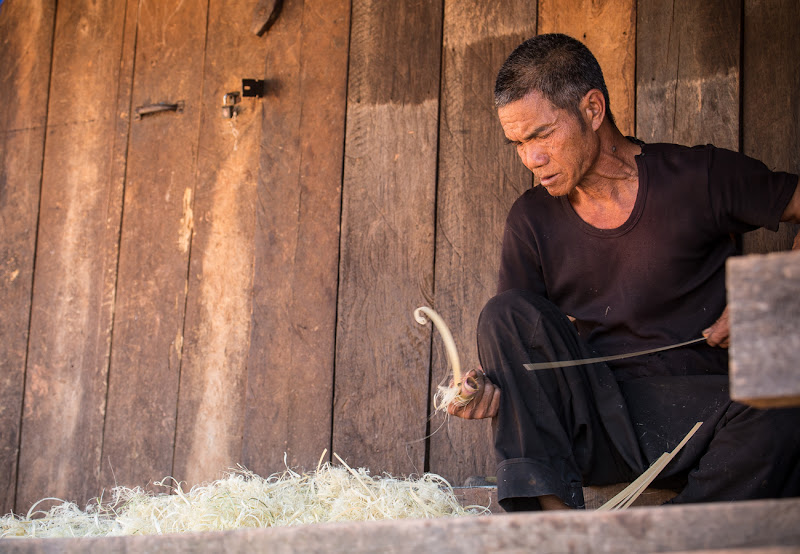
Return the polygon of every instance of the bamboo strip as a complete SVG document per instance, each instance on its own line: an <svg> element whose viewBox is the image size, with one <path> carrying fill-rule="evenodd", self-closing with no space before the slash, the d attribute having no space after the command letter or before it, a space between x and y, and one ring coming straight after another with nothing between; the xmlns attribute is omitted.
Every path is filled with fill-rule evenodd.
<svg viewBox="0 0 800 554"><path fill-rule="evenodd" d="M631 506L638 496L644 491L685 445L702 425L702 422L697 422L676 447L671 452L662 454L651 467L647 470L627 487L607 502L597 509L597 511L605 511L626 509Z"/></svg>

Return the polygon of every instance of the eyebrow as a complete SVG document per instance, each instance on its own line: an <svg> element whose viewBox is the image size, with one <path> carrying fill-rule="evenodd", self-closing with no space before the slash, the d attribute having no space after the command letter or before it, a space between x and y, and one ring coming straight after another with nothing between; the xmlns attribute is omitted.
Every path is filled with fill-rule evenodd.
<svg viewBox="0 0 800 554"><path fill-rule="evenodd" d="M515 144L527 141L538 137L548 130L552 125L552 123L546 123L536 128L526 135L519 141L514 141L506 137L506 144Z"/></svg>

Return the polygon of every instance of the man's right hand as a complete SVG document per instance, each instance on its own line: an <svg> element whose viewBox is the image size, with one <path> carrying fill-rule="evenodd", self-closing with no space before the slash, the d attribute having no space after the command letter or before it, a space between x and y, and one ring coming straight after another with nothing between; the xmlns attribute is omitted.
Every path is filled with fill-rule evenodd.
<svg viewBox="0 0 800 554"><path fill-rule="evenodd" d="M726 306L722 314L716 322L711 326L703 331L702 335L707 339L707 343L711 346L725 348L729 348L730 342L729 308Z"/></svg>
<svg viewBox="0 0 800 554"><path fill-rule="evenodd" d="M471 370L464 375L461 386L461 397L471 399L467 405L459 406L454 402L448 405L447 410L449 414L466 419L478 419L495 417L499 409L500 389L489 380L481 370Z"/></svg>

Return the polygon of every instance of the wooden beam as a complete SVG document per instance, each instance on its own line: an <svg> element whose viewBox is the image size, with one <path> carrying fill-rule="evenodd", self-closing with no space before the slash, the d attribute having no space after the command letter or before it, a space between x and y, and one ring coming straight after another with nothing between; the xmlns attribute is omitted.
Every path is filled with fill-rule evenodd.
<svg viewBox="0 0 800 554"><path fill-rule="evenodd" d="M800 4L791 1L745 0L744 5L744 37L742 80L742 122L743 153L763 161L772 169L800 174L800 153L798 147L800 135L800 42L797 38L797 30L800 26ZM782 223L778 232L759 230L744 235L744 250L748 253L762 253L790 249L795 235L800 231L800 225Z"/></svg>
<svg viewBox="0 0 800 554"><path fill-rule="evenodd" d="M759 553L780 554L795 552L800 541L800 499L785 499L654 507L603 513L580 510L506 514L499 516L395 520L387 521L349 522L186 534L68 539L37 539L7 540L3 549L10 554L48 552L71 553L138 552L272 552L279 554L298 552L347 552L351 553L400 552L406 553L437 552L452 554L463 552L466 539L477 552L579 552L584 553L629 552Z"/></svg>
<svg viewBox="0 0 800 554"><path fill-rule="evenodd" d="M454 335L465 370L478 367L476 335L477 318L485 302L496 293L499 256L506 214L514 200L532 184L531 174L520 162L514 150L506 145L493 103L494 82L500 65L516 46L536 33L536 1L518 0L501 4L490 0L446 1L444 27L444 57L437 204L435 307L445 318ZM492 475L496 471L490 421L465 421L451 417L446 423L440 413L431 423L430 456L429 469L456 484L462 484L468 477ZM431 396L448 374L447 363L440 337L435 333Z"/></svg>
<svg viewBox="0 0 800 554"><path fill-rule="evenodd" d="M3 43L0 53L0 67L3 73L0 83L0 167L0 304L0 383L0 513L7 514L14 508L27 350L28 344L36 235L47 112L55 5L53 1L8 2L0 10L0 33Z"/></svg>
<svg viewBox="0 0 800 554"><path fill-rule="evenodd" d="M639 2L637 17L636 74L636 136L646 142L672 142L689 145L710 143L737 151L739 144L739 81L741 4L739 0L711 0L704 2L689 0L649 0Z"/></svg>
<svg viewBox="0 0 800 554"><path fill-rule="evenodd" d="M126 1L122 0L95 5L91 2L77 2L57 9L41 198L22 439L20 453L17 510L24 510L42 497L55 496L83 503L97 494L108 367L122 195L122 180L128 123L126 114L129 103L130 64L125 33Z"/></svg>
<svg viewBox="0 0 800 554"><path fill-rule="evenodd" d="M791 406L800 406L800 369L797 364L797 354L800 349L800 335L797 331L800 320L800 250L732 258L728 260L726 275L731 326L730 371L731 398L761 408Z"/></svg>
<svg viewBox="0 0 800 554"><path fill-rule="evenodd" d="M255 263L251 341L247 367L247 390L242 461L246 467L264 476L284 469L284 453L289 466L313 469L323 451L330 446L342 166L343 162L350 7L348 0L311 0L286 3L278 21L265 37L268 93L264 100L263 124L256 208Z"/></svg>
<svg viewBox="0 0 800 554"><path fill-rule="evenodd" d="M179 376L182 353L189 253L194 229L196 159L202 98L203 60L208 2L201 0L169 0L141 5L138 11L135 72L131 107L135 108L161 103L183 103L183 110L150 114L131 123L120 249L106 420L104 432L101 484L106 487L118 485L140 486L172 474Z"/></svg>
<svg viewBox="0 0 800 554"><path fill-rule="evenodd" d="M430 350L430 330L415 323L411 312L420 305L429 304L432 296L437 133L438 126L442 3L405 0L385 3L353 0L343 192L342 232L336 354L336 374L332 448L350 464L398 474L423 471Z"/></svg>
<svg viewBox="0 0 800 554"><path fill-rule="evenodd" d="M611 111L622 134L631 135L634 129L635 74L636 50L636 0L540 0L538 15L538 34L558 32L567 34L583 42L593 53L601 66L609 93Z"/></svg>

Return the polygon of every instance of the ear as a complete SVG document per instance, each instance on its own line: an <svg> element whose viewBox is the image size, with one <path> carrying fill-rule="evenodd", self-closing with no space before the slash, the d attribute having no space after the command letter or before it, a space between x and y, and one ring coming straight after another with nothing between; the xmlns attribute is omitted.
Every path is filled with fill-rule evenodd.
<svg viewBox="0 0 800 554"><path fill-rule="evenodd" d="M604 94L598 89L592 89L586 93L581 101L580 110L585 122L590 125L594 131L597 131L605 118L606 104Z"/></svg>

